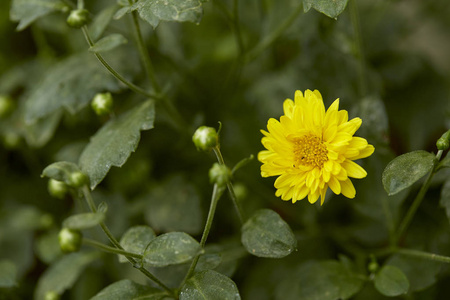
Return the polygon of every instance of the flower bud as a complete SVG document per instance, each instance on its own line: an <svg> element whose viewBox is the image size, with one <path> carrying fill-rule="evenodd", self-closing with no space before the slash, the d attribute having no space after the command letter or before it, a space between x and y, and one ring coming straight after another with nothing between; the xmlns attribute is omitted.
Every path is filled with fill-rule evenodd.
<svg viewBox="0 0 450 300"><path fill-rule="evenodd" d="M80 249L82 242L82 233L78 230L74 230L67 228L63 228L59 233L58 237L61 250L66 253L75 252L76 252Z"/></svg>
<svg viewBox="0 0 450 300"><path fill-rule="evenodd" d="M52 179L49 179L48 184L48 191L50 195L58 199L63 199L67 193L69 189L69 188L66 183Z"/></svg>
<svg viewBox="0 0 450 300"><path fill-rule="evenodd" d="M212 167L209 171L209 176L211 184L212 183L218 184L220 186L225 186L227 183L231 178L231 172L229 168L225 165L221 165L217 163L214 163Z"/></svg>
<svg viewBox="0 0 450 300"><path fill-rule="evenodd" d="M81 172L73 172L71 175L70 173L68 185L74 188L79 188L88 183L89 179L88 181L88 176Z"/></svg>
<svg viewBox="0 0 450 300"><path fill-rule="evenodd" d="M192 138L193 141L198 150L208 151L209 150L218 145L218 136L216 131L214 128L205 126L200 126L195 132Z"/></svg>
<svg viewBox="0 0 450 300"><path fill-rule="evenodd" d="M106 115L111 113L113 108L113 99L111 93L107 92L109 93L99 93L95 95L91 103L92 108L98 116Z"/></svg>
<svg viewBox="0 0 450 300"><path fill-rule="evenodd" d="M85 25L90 21L89 12L85 9L77 9L71 11L67 19L67 22L69 26L76 28L80 28Z"/></svg>
<svg viewBox="0 0 450 300"><path fill-rule="evenodd" d="M448 149L449 149L450 145L450 130L449 130L443 134L438 140L436 143L438 150L442 150L444 151Z"/></svg>
<svg viewBox="0 0 450 300"><path fill-rule="evenodd" d="M5 118L11 114L11 113L14 109L15 105L13 100L8 96L4 95L0 95L0 119Z"/></svg>
<svg viewBox="0 0 450 300"><path fill-rule="evenodd" d="M56 292L54 291L48 291L45 295L44 300L58 300L60 299L60 295Z"/></svg>

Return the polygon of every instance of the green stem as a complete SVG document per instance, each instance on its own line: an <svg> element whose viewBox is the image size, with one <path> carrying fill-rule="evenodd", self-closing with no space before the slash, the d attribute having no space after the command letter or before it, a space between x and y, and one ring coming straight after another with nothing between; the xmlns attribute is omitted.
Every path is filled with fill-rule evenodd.
<svg viewBox="0 0 450 300"><path fill-rule="evenodd" d="M93 52L96 57L100 62L115 78L123 83L127 86L133 91L144 96L149 98L158 100L160 97L151 93L150 93L130 82L121 75L105 61L101 54L97 53L98 52ZM82 29L84 35L90 47L91 47L95 46L89 34L88 30L86 26L83 26Z"/></svg>
<svg viewBox="0 0 450 300"><path fill-rule="evenodd" d="M417 257L423 258L429 260L445 263L450 263L450 257L446 256L439 255L432 253L416 250L399 248L396 252L402 254Z"/></svg>
<svg viewBox="0 0 450 300"><path fill-rule="evenodd" d="M433 166L425 181L416 197L410 207L402 221L397 232L396 239L396 244L398 244L399 240L407 230L411 222L427 191L431 183L431 180L435 174L437 163L442 153L438 153L436 156L437 159L433 162Z"/></svg>
<svg viewBox="0 0 450 300"><path fill-rule="evenodd" d="M218 201L223 193L224 191L224 187L220 187L215 183L213 190L210 206L207 219L205 226L200 243L200 246L202 250L204 249L206 242L208 236L212 225L217 205ZM201 254L197 254L194 258L188 271L181 285L182 287L188 278L192 275L194 271Z"/></svg>
<svg viewBox="0 0 450 300"><path fill-rule="evenodd" d="M145 67L146 73L151 82L154 89L157 94L161 94L161 89L156 79L154 72L153 66L142 36L138 18L136 11L133 11L132 14L133 23L135 30L135 35L139 53L140 53L141 59ZM133 3L129 0L130 4Z"/></svg>
<svg viewBox="0 0 450 300"><path fill-rule="evenodd" d="M138 262L132 257L124 254L124 255L131 264L140 271L151 280L157 284L171 295L175 296L175 293L168 287L163 283L156 277L142 266L139 266ZM97 209L93 199L90 191L88 185L83 185L82 190L83 194L92 212L96 213ZM110 241L117 249L125 251L118 241L114 237L109 229L104 222L101 222L100 225L102 229L107 236Z"/></svg>
<svg viewBox="0 0 450 300"><path fill-rule="evenodd" d="M350 14L352 25L354 30L355 42L355 53L358 59L359 87L360 96L365 96L367 92L367 81L365 69L365 58L363 48L361 29L359 18L358 8L357 7L356 0L350 0Z"/></svg>
<svg viewBox="0 0 450 300"><path fill-rule="evenodd" d="M228 181L227 184L228 191L237 212L240 220L243 225L245 218L246 220L245 215L243 210L238 201L233 188L231 181ZM225 165L225 163L219 147L220 146L217 146L213 148L213 150L220 165Z"/></svg>
<svg viewBox="0 0 450 300"><path fill-rule="evenodd" d="M116 254L122 255L139 259L143 259L143 256L139 254L133 253L123 250L113 247L109 246L91 239L85 238L83 238L83 243L100 249L106 252Z"/></svg>
<svg viewBox="0 0 450 300"><path fill-rule="evenodd" d="M250 50L244 58L244 61L248 62L254 59L273 43L274 41L278 39L285 30L292 25L295 20L302 11L303 9L303 5L301 1L300 4L296 7L288 18L277 28L273 32L268 35L258 44L252 49Z"/></svg>

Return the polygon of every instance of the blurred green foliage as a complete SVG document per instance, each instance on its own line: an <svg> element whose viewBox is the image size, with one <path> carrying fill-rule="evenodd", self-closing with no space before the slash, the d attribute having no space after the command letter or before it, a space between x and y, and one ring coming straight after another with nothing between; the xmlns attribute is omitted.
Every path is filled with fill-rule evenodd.
<svg viewBox="0 0 450 300"><path fill-rule="evenodd" d="M90 51L81 30L69 27L66 22L70 5L77 6L74 1L45 0L48 9L36 10L33 0L0 1L0 95L14 100L14 111L0 115L0 299L42 299L48 288L65 299L112 299L107 295L125 287L130 290L129 300L142 291L153 292L144 277L128 264L119 264L117 255L100 254L85 245L82 252L63 256L57 242L58 232L66 218L88 211L75 189L70 189L62 199L52 198L47 190L47 180L40 177L45 167L57 161L77 162L85 172L95 161L95 155L107 158L102 170L95 168L94 200L108 204L105 221L118 239L132 226L149 225L158 235L172 231L187 232L199 240L212 192L208 171L215 159L212 153L199 153L190 138L199 125L218 127L218 120L224 125L220 133L221 150L228 166L233 166L243 158L262 150L260 131L270 117L279 118L283 101L294 96L294 90L319 89L327 107L338 97L342 108L363 119L363 125L357 133L375 146L376 153L362 163L369 176L355 182L357 197L351 200L330 194L321 207L302 201L292 205L274 197L273 178L261 179L257 160L234 173L233 181L245 191L237 198L248 216L262 208L272 208L291 227L297 241L297 251L279 260L249 256L241 243L241 224L228 196L224 196L219 203L206 250L197 267L199 272L186 283L186 289L197 283L206 294L214 292L210 285L223 282L232 292L237 287L243 299L383 299L407 292L413 299L445 299L449 292L450 269L444 264L400 254L376 256L382 268L374 280L367 268L372 254L389 244L389 240L419 189L418 183L393 196L387 196L381 181L383 170L397 155L416 150L436 152L435 142L450 126L450 7L446 1L364 0L337 1L339 5L331 10L321 8L325 0L248 0L172 1L185 4L186 12L175 16L155 8L152 1L140 1L133 6L126 1L85 1L92 18L89 30L94 42L106 38ZM450 199L449 168L436 174L422 204L401 243L404 247L445 255L450 253L449 207ZM160 92L146 75L146 65L140 61L130 11L136 11L144 18L139 20L156 81L168 101L147 101L110 75L95 57L98 53L126 79L154 95ZM97 116L90 108L89 101L99 92L111 92L114 98L114 112L109 116ZM189 266L182 264L151 270L169 286L177 288ZM107 243L106 238L97 227L84 231L85 236ZM118 129L120 139L112 140L107 134L111 128ZM60 278L60 269L68 270L72 277ZM187 299L197 299L194 293L188 292ZM174 117L174 110L183 120Z"/></svg>

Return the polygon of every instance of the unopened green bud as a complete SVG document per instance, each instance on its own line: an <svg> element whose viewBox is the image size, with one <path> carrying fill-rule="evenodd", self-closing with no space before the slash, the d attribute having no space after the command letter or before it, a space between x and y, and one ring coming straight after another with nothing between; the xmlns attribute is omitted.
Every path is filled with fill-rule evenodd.
<svg viewBox="0 0 450 300"><path fill-rule="evenodd" d="M77 9L71 11L67 19L67 22L69 26L76 28L80 28L85 25L87 25L90 20L89 13L86 9Z"/></svg>
<svg viewBox="0 0 450 300"><path fill-rule="evenodd" d="M59 233L58 237L61 250L66 253L75 252L76 252L81 248L82 240L82 234L79 230L75 230L67 228L63 228Z"/></svg>
<svg viewBox="0 0 450 300"><path fill-rule="evenodd" d="M8 96L4 95L0 95L0 119L5 118L11 114L11 113L14 109L15 105L13 100Z"/></svg>
<svg viewBox="0 0 450 300"><path fill-rule="evenodd" d="M444 151L448 149L449 149L450 145L450 130L449 130L443 134L438 140L436 144L438 150L442 150Z"/></svg>
<svg viewBox="0 0 450 300"><path fill-rule="evenodd" d="M58 199L63 199L66 195L69 190L69 188L66 183L52 179L49 179L48 184L48 191L50 195Z"/></svg>
<svg viewBox="0 0 450 300"><path fill-rule="evenodd" d="M231 172L229 168L225 165L221 165L217 163L215 163L209 171L209 176L211 184L212 183L218 184L220 186L225 186L227 183L231 178Z"/></svg>
<svg viewBox="0 0 450 300"><path fill-rule="evenodd" d="M72 172L74 173L70 174L68 185L72 187L77 188L81 187L89 182L87 175L81 172Z"/></svg>
<svg viewBox="0 0 450 300"><path fill-rule="evenodd" d="M98 116L106 115L111 113L113 108L113 99L111 93L107 92L109 93L99 93L95 95L91 103L92 108Z"/></svg>
<svg viewBox="0 0 450 300"><path fill-rule="evenodd" d="M45 295L44 300L58 300L60 299L60 295L56 292L54 291L48 291Z"/></svg>
<svg viewBox="0 0 450 300"><path fill-rule="evenodd" d="M201 150L206 151L210 150L218 145L218 136L216 131L214 128L205 126L200 126L195 132L192 138L193 141L198 150Z"/></svg>
<svg viewBox="0 0 450 300"><path fill-rule="evenodd" d="M244 184L240 183L237 183L233 185L234 192L237 199L240 200L245 199L247 196L248 192L247 188Z"/></svg>

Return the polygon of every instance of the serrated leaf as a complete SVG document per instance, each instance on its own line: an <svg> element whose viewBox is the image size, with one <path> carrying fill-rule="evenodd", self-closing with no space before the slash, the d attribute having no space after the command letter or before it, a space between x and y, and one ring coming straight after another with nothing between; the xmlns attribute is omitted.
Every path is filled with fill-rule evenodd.
<svg viewBox="0 0 450 300"><path fill-rule="evenodd" d="M391 161L386 167L382 175L382 180L384 188L389 195L393 195L409 187L424 176L426 174L432 170L435 159L435 154L420 150L404 154Z"/></svg>
<svg viewBox="0 0 450 300"><path fill-rule="evenodd" d="M389 265L384 265L375 276L374 281L375 288L382 294L386 296L391 297L398 296L402 294L406 294L409 288L409 282L406 276L399 268Z"/></svg>
<svg viewBox="0 0 450 300"><path fill-rule="evenodd" d="M103 38L96 42L93 46L89 48L89 51L94 52L103 52L111 50L119 46L128 42L126 38L120 34L112 34Z"/></svg>
<svg viewBox="0 0 450 300"><path fill-rule="evenodd" d="M129 252L139 254L143 254L147 246L156 236L152 228L143 224L142 226L135 226L128 229L124 234L120 240L120 243L125 250ZM128 261L123 255L119 255L119 262L123 263Z"/></svg>
<svg viewBox="0 0 450 300"><path fill-rule="evenodd" d="M146 264L155 267L162 267L170 265L185 263L190 260L200 252L200 245L194 238L183 232L172 232L170 233L163 234L153 239L148 245L144 253L144 260Z"/></svg>
<svg viewBox="0 0 450 300"><path fill-rule="evenodd" d="M99 257L98 253L94 252L79 252L73 253L64 256L59 260L48 268L41 276L38 281L34 296L35 300L44 300L47 292L52 291L60 295L67 289L71 288L83 271L86 266Z"/></svg>
<svg viewBox="0 0 450 300"><path fill-rule="evenodd" d="M1 260L0 263L0 288L9 288L13 287L17 285L16 276L17 278L17 269L14 263L8 260Z"/></svg>
<svg viewBox="0 0 450 300"><path fill-rule="evenodd" d="M111 166L121 167L126 161L132 152L136 149L140 139L140 131L153 128L154 116L154 101L148 100L125 113L116 119L112 119L108 122L93 136L81 155L79 160L79 164L82 171L88 175L90 179L91 189L93 189L101 182L108 172Z"/></svg>
<svg viewBox="0 0 450 300"><path fill-rule="evenodd" d="M89 24L89 29L91 37L93 41L97 41L101 36L111 21L114 15L118 9L118 6L115 4L112 5L104 9L98 14L96 16L93 21Z"/></svg>
<svg viewBox="0 0 450 300"><path fill-rule="evenodd" d="M365 279L345 267L342 263L335 261L309 261L300 265L300 266L292 276L292 280L284 281L278 288L276 292L278 296L276 299L290 300L309 299L331 300L342 299L348 299L361 290Z"/></svg>
<svg viewBox="0 0 450 300"><path fill-rule="evenodd" d="M309 11L311 7L320 12L328 16L328 17L336 19L341 13L345 10L347 3L350 0L303 0L304 10L305 13Z"/></svg>
<svg viewBox="0 0 450 300"><path fill-rule="evenodd" d="M198 300L202 299L206 300L215 299L224 299L231 300L236 299L241 299L237 286L230 278L215 271L211 270L208 270L197 273L186 281L180 292L180 300Z"/></svg>
<svg viewBox="0 0 450 300"><path fill-rule="evenodd" d="M267 209L263 209L256 212L243 226L241 231L242 231L241 241L248 252L256 256L263 257L281 258L288 255L295 250L297 243L295 236L287 223L274 211Z"/></svg>
<svg viewBox="0 0 450 300"><path fill-rule="evenodd" d="M128 279L126 279L119 281L115 282L106 287L93 297L89 300L127 300L144 299L148 300L155 299L153 300L165 298L163 297L168 295L164 292L155 288L138 284Z"/></svg>
<svg viewBox="0 0 450 300"><path fill-rule="evenodd" d="M75 172L80 172L80 168L74 163L70 162L63 161L59 162L56 162L46 167L43 171L41 175L41 177L46 177L59 181L64 182L69 185L71 185L71 181L70 176Z"/></svg>
<svg viewBox="0 0 450 300"><path fill-rule="evenodd" d="M182 22L189 21L198 24L201 20L203 13L202 2L199 0L141 0L134 4L131 10L137 10L141 18L151 24L154 28L157 27L160 21L173 21Z"/></svg>
<svg viewBox="0 0 450 300"><path fill-rule="evenodd" d="M104 221L105 217L105 214L100 212L96 212L98 213L85 213L73 215L64 220L63 224L63 228L64 227L75 230L82 230L93 227L99 224Z"/></svg>
<svg viewBox="0 0 450 300"><path fill-rule="evenodd" d="M43 79L34 89L26 100L24 116L26 124L33 125L39 120L52 114L64 107L69 113L74 114L89 104L96 93L106 91L118 91L120 88L119 82L105 70L92 54L86 53L82 53L65 59L51 67L46 74L43 74Z"/></svg>
<svg viewBox="0 0 450 300"><path fill-rule="evenodd" d="M450 222L450 180L447 180L442 187L441 192L439 205L445 208L447 217Z"/></svg>
<svg viewBox="0 0 450 300"><path fill-rule="evenodd" d="M19 31L24 29L37 19L55 11L66 12L70 9L67 6L63 1L59 0L13 0L11 6L10 15L11 21L20 21L16 29Z"/></svg>
<svg viewBox="0 0 450 300"><path fill-rule="evenodd" d="M146 219L151 226L156 230L161 232L182 231L191 234L197 234L201 232L203 224L203 219L199 193L183 176L175 176L165 181L151 190L149 194L145 196L145 200L148 204L145 214Z"/></svg>

